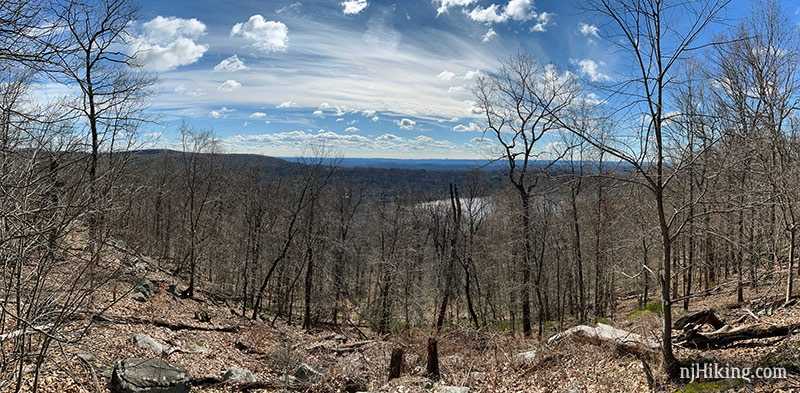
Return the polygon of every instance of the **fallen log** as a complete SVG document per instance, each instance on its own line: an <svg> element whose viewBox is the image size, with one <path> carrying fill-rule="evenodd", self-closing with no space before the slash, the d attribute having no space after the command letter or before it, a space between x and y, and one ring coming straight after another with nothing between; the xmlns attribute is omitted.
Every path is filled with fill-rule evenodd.
<svg viewBox="0 0 800 393"><path fill-rule="evenodd" d="M800 328L800 323L791 324L782 326L774 325L752 325L744 327L729 329L720 329L717 331L709 333L704 333L696 331L690 331L685 334L679 344L699 349L717 348L721 348L740 341L785 336Z"/></svg>
<svg viewBox="0 0 800 393"><path fill-rule="evenodd" d="M644 337L635 333L620 329L604 324L598 323L596 327L592 327L584 325L579 325L557 334L549 338L547 342L548 345L553 345L566 338L575 338L583 340L587 340L594 343L601 343L603 342L612 344L619 350L639 356L645 356L649 357L654 355L660 347L660 343L655 340Z"/></svg>
<svg viewBox="0 0 800 393"><path fill-rule="evenodd" d="M692 325L699 325L708 324L712 326L715 330L723 327L725 323L717 317L712 309L709 309L687 315L676 320L673 325L673 329L680 330L687 330L687 327L691 328Z"/></svg>
<svg viewBox="0 0 800 393"><path fill-rule="evenodd" d="M96 321L118 324L144 324L168 328L173 331L186 330L235 333L240 331L240 326L219 326L221 327L191 325L178 322L171 322L155 319L148 319L131 316L116 317L114 318L98 315L94 315L92 318Z"/></svg>

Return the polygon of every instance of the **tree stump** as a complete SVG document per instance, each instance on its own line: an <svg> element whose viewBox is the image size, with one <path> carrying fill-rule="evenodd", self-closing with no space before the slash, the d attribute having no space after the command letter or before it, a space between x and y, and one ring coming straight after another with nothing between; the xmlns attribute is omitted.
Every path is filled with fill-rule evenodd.
<svg viewBox="0 0 800 393"><path fill-rule="evenodd" d="M404 361L404 350L401 348L394 348L391 355L390 362L389 371L389 375L388 379L391 380L400 377Z"/></svg>
<svg viewBox="0 0 800 393"><path fill-rule="evenodd" d="M438 340L434 337L429 337L427 347L427 365L426 367L427 377L434 381L438 381L440 378L439 362L438 351Z"/></svg>

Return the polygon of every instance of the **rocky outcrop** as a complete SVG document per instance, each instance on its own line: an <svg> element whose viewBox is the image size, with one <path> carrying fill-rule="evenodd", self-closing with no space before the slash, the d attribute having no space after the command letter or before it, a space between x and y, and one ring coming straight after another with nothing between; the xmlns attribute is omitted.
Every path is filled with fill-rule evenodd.
<svg viewBox="0 0 800 393"><path fill-rule="evenodd" d="M189 393L191 389L191 378L186 369L182 366L159 359L128 358L117 362L113 371L110 390L114 393Z"/></svg>

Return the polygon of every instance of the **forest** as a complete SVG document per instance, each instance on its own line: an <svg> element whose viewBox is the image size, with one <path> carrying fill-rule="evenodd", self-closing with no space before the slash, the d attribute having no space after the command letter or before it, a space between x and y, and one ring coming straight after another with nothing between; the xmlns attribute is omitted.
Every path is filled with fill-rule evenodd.
<svg viewBox="0 0 800 393"><path fill-rule="evenodd" d="M180 150L138 150L136 134L149 120L145 113L157 76L138 69L129 55L118 51L138 7L126 0L102 0L91 4L69 0L1 0L0 28L0 308L0 374L20 382L28 364L42 365L44 354L89 332L91 324L73 323L108 311L130 287L107 298L108 284L124 275L121 265L108 262L108 255L120 252L181 280L174 295L187 299L203 297L224 303L237 316L273 325L280 323L303 329L367 329L387 336L418 329L469 328L542 339L581 323L606 323L631 311L617 308L625 299L643 308L657 306L661 315L661 353L666 375L676 375L679 365L672 351L673 317L733 281L738 304L749 302L765 293L787 305L795 299L794 277L800 273L796 249L800 202L800 122L798 118L800 35L777 1L758 1L744 18L721 30L711 30L727 2L589 1L583 7L609 20L620 49L634 65L629 80L605 84L588 82L524 53L511 56L477 79L474 92L487 136L499 147L491 158L503 167L450 170L343 168L334 148L313 145L298 162L225 152L212 130L198 129L186 121L178 131ZM76 94L48 103L35 101L33 89L43 80L59 82ZM689 20L687 30L667 28L676 19Z"/></svg>

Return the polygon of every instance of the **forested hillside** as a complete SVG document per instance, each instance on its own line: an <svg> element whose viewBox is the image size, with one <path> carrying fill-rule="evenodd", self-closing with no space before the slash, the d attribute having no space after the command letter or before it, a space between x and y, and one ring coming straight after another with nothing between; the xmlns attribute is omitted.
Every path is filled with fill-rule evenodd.
<svg viewBox="0 0 800 393"><path fill-rule="evenodd" d="M158 78L138 65L135 54L122 51L139 7L126 0L101 0L96 2L0 0L0 243L0 391L117 389L121 362L133 345L120 335L134 334L138 356L170 360L171 354L192 371L198 389L335 391L341 389L398 391L393 377L413 375L406 385L425 390L440 380L485 391L621 390L619 370L636 370L635 389L676 389L687 381L681 370L706 359L750 367L780 367L791 374L765 386L786 387L797 382L797 249L800 158L798 127L800 36L776 1L757 2L741 20L712 37L707 28L719 18L727 2L587 2L584 7L613 26L611 37L633 66L627 79L586 81L526 53L516 54L475 78L475 104L495 167L464 170L343 167L335 147L313 146L297 162L227 151L214 132L183 123L169 149L141 149L140 133L157 122L146 110ZM218 380L223 357L261 369L242 384ZM591 381L574 376L602 358L608 362ZM35 94L45 85L59 85L58 99ZM327 370L289 374L311 360ZM144 329L165 343L139 344ZM676 20L691 20L686 31L666 27ZM756 350L728 352L750 344Z"/></svg>

